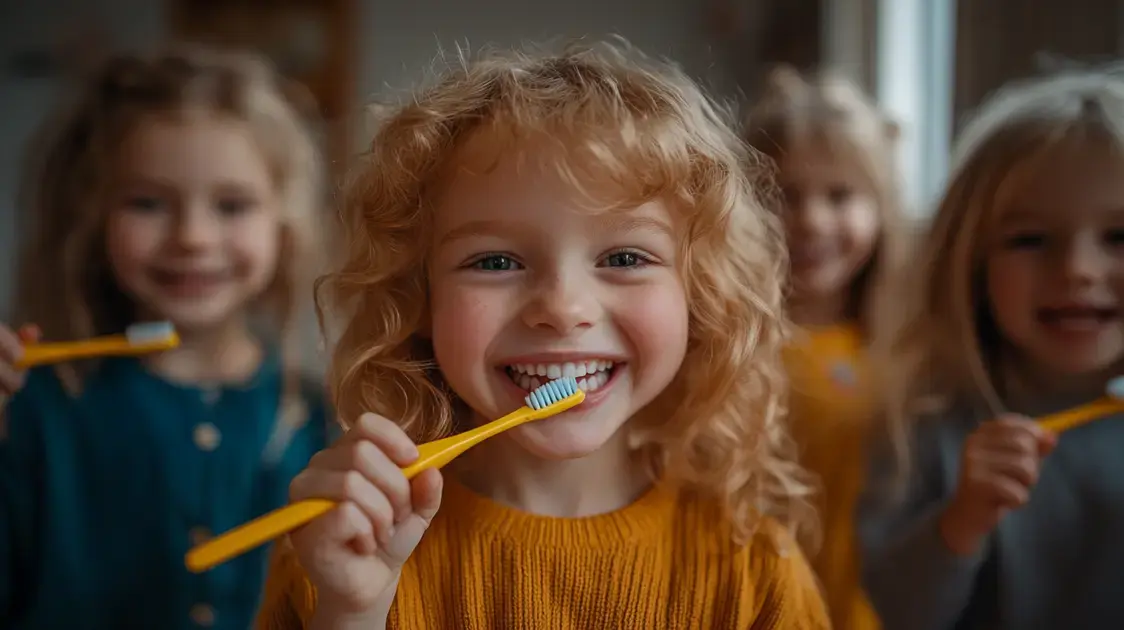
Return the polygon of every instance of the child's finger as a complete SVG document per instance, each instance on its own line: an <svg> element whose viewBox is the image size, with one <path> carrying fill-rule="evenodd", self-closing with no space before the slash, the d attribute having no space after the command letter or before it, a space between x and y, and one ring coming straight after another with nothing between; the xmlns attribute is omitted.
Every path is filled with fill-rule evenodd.
<svg viewBox="0 0 1124 630"><path fill-rule="evenodd" d="M32 324L28 324L21 327L18 332L17 335L22 344L28 344L37 343L41 336L41 331L37 325Z"/></svg>
<svg viewBox="0 0 1124 630"><path fill-rule="evenodd" d="M381 449L398 467L404 467L414 462L418 456L418 451L416 446L399 426L385 417L372 413L366 413L361 416L346 434L352 439L368 439Z"/></svg>
<svg viewBox="0 0 1124 630"><path fill-rule="evenodd" d="M435 469L426 469L411 481L413 511L408 518L401 522L396 529L397 535L391 540L391 544L385 548L385 557L390 565L400 565L405 562L418 544L438 510L441 501L442 479L440 472Z"/></svg>
<svg viewBox="0 0 1124 630"><path fill-rule="evenodd" d="M349 540L349 544L353 551L361 555L373 555L379 550L378 536L374 524L357 504L350 502L342 503L338 509L343 513L343 517L347 520L352 535Z"/></svg>
<svg viewBox="0 0 1124 630"><path fill-rule="evenodd" d="M1042 427L1038 427L1042 430L1039 436L1037 445L1038 449L1038 456L1041 458L1050 454L1057 445L1058 438L1058 434Z"/></svg>
<svg viewBox="0 0 1124 630"><path fill-rule="evenodd" d="M1009 478L1001 476L996 476L990 480L987 486L995 501L998 506L1008 508L1018 508L1025 504L1029 498L1029 489L1025 486Z"/></svg>
<svg viewBox="0 0 1124 630"><path fill-rule="evenodd" d="M13 363L23 356L23 344L17 336L7 326L0 325L0 363Z"/></svg>
<svg viewBox="0 0 1124 630"><path fill-rule="evenodd" d="M351 468L360 472L384 494L392 506L396 522L406 517L411 511L411 492L410 485L400 468L396 465L372 441L360 440L353 443L348 451Z"/></svg>
<svg viewBox="0 0 1124 630"><path fill-rule="evenodd" d="M1025 487L1031 487L1037 482L1040 468L1037 453L1012 455L1004 453L996 456L989 462L989 467L992 473L1001 475L1010 479Z"/></svg>
<svg viewBox="0 0 1124 630"><path fill-rule="evenodd" d="M353 439L316 453L309 461L308 468L317 470L342 472L357 471L384 493L392 505L396 521L400 520L411 512L409 483L398 466L391 461L383 451L371 441L364 439Z"/></svg>
<svg viewBox="0 0 1124 630"><path fill-rule="evenodd" d="M22 388L24 381L24 373L16 369L7 363L0 361L0 393L8 395L12 394Z"/></svg>
<svg viewBox="0 0 1124 630"><path fill-rule="evenodd" d="M394 524L394 512L388 500L378 488L359 471L343 471L307 469L295 477L290 485L290 495L292 501L316 498L332 500L342 503L349 501L357 505L372 522L375 535L381 544L385 544L393 534Z"/></svg>
<svg viewBox="0 0 1124 630"><path fill-rule="evenodd" d="M299 547L314 548L328 540L335 544L346 544L359 553L368 554L374 553L377 547L374 536L374 528L361 509L352 502L344 502L326 514L299 528L291 533L292 542Z"/></svg>
<svg viewBox="0 0 1124 630"><path fill-rule="evenodd" d="M1031 421L1019 419L1001 418L987 424L982 430L978 442L981 447L991 452L1004 452L1012 454L1021 453L1037 453L1041 428Z"/></svg>
<svg viewBox="0 0 1124 630"><path fill-rule="evenodd" d="M440 507L443 489L443 477L437 469L427 469L418 474L411 482L411 499L414 512L427 523L433 519Z"/></svg>

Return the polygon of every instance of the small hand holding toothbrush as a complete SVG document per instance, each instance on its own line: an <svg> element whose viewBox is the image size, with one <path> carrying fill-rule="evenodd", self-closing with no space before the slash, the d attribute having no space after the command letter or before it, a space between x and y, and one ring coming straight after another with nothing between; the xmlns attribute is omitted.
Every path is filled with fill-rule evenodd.
<svg viewBox="0 0 1124 630"><path fill-rule="evenodd" d="M983 541L1009 512L1019 508L1029 501L1044 460L1054 449L1064 432L1124 412L1124 377L1117 377L1108 382L1104 396L1087 404L1036 419L1009 414L981 424L966 440L963 448L957 489L939 521L939 530L948 548L959 555L969 555L976 552Z"/></svg>
<svg viewBox="0 0 1124 630"><path fill-rule="evenodd" d="M573 377L562 377L538 387L525 398L526 405L504 417L457 435L416 447L394 422L373 414L365 414L334 446L314 456L307 469L292 482L292 503L211 540L191 550L184 559L189 570L199 573L289 532L294 532L292 539L310 576L323 586L339 583L337 591L361 600L368 596L371 601L354 602L364 611L385 588L420 539L440 503L441 476L429 469L438 469L483 440L520 425L559 414L583 402L585 395Z"/></svg>
<svg viewBox="0 0 1124 630"><path fill-rule="evenodd" d="M130 325L123 334L105 336L81 341L44 343L39 342L40 333L36 326L24 326L16 333L0 323L0 409L2 409L8 398L22 387L25 370L32 367L75 360L116 355L138 355L170 349L179 345L179 338L171 324L167 322L151 322Z"/></svg>

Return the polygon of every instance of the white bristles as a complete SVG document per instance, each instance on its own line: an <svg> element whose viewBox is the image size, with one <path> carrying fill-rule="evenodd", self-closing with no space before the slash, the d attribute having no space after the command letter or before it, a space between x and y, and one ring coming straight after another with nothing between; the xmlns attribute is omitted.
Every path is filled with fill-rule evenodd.
<svg viewBox="0 0 1124 630"><path fill-rule="evenodd" d="M1119 400L1124 400L1124 376L1118 376L1113 378L1107 383L1106 390L1109 397Z"/></svg>
<svg viewBox="0 0 1124 630"><path fill-rule="evenodd" d="M164 321L147 322L130 325L125 331L125 335L130 344L145 344L166 341L176 333L174 327L170 322Z"/></svg>
<svg viewBox="0 0 1124 630"><path fill-rule="evenodd" d="M558 402L576 393L578 389L576 378L572 377L562 377L548 382L531 391L525 398L526 405L532 409L538 410Z"/></svg>

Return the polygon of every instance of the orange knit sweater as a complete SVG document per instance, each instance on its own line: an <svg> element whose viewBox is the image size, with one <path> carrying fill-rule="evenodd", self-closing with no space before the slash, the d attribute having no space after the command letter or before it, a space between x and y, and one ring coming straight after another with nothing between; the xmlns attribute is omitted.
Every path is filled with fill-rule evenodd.
<svg viewBox="0 0 1124 630"><path fill-rule="evenodd" d="M503 507L447 479L442 509L402 572L387 628L533 629L602 628L650 630L667 628L684 629L826 630L830 627L818 588L801 552L777 523L767 520L747 546L735 546L719 512L710 503L657 487L631 505L614 513L579 519L541 517ZM290 551L281 551L274 559L258 624L261 630L287 630L308 627L317 596Z"/></svg>
<svg viewBox="0 0 1124 630"><path fill-rule="evenodd" d="M823 486L819 504L824 540L817 553L810 555L811 565L823 584L826 600L835 630L878 630L880 623L862 588L854 519L856 504L865 480L866 443L872 420L872 403L864 340L856 326L843 325L812 330L804 342L787 349L786 362L792 386L790 425L801 452L801 463L820 478Z"/></svg>

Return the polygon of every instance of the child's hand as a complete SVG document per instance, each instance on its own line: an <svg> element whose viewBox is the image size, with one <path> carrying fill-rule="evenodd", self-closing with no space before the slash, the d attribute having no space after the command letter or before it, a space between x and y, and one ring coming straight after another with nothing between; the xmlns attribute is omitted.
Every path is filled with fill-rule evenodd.
<svg viewBox="0 0 1124 630"><path fill-rule="evenodd" d="M318 590L318 615L344 618L386 615L400 569L418 543L440 505L442 481L437 470L426 470L409 482L399 469L418 458L417 448L402 430L390 420L374 414L365 414L336 444L314 456L308 467L293 480L290 489L292 501L320 498L338 501L340 505L329 513L292 533L291 539L302 565Z"/></svg>
<svg viewBox="0 0 1124 630"><path fill-rule="evenodd" d="M24 344L37 342L40 333L35 326L24 326L17 333L0 323L0 409L7 398L21 389L24 383L24 372L15 368L15 363L22 357Z"/></svg>
<svg viewBox="0 0 1124 630"><path fill-rule="evenodd" d="M973 553L981 542L1010 510L1019 508L1028 501L1031 490L1037 481L1042 459L1055 447L1057 436L1027 418L1019 416L1004 416L979 426L967 439L963 451L957 492L940 519L940 531L948 547L957 554L966 555Z"/></svg>

